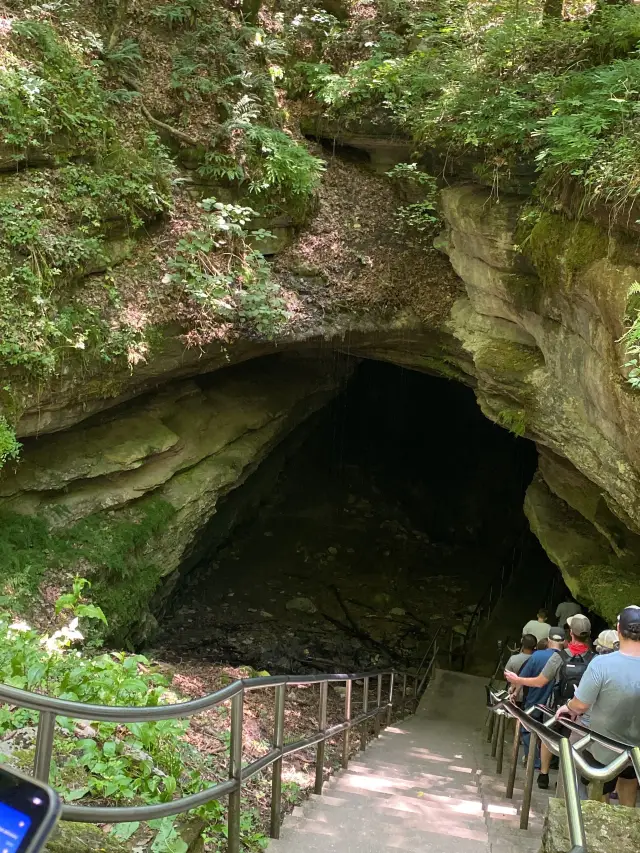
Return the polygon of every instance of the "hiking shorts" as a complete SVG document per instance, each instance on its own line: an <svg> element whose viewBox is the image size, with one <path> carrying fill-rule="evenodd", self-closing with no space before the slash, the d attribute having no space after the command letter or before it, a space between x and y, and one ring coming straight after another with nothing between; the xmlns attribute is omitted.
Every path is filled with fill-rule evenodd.
<svg viewBox="0 0 640 853"><path fill-rule="evenodd" d="M613 779L603 784L603 793L607 795L611 794L615 789L619 778L627 780L636 779L636 774L633 766L629 766ZM583 756L593 765L600 768L606 766L594 758L590 752L586 751ZM586 785L590 784L588 780L582 777L581 781Z"/></svg>

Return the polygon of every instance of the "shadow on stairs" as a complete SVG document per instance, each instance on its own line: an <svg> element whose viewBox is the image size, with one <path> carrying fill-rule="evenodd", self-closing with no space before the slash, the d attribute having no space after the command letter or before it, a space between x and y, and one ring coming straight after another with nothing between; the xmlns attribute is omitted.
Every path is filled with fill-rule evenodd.
<svg viewBox="0 0 640 853"><path fill-rule="evenodd" d="M270 853L470 853L535 853L539 850L543 816L547 798L535 791L529 831L519 830L518 793L512 802L504 799L505 779L498 777L482 732L485 715L485 678L438 669L415 715L386 729L364 754L326 784L324 795L312 797L285 820L280 839L269 844Z"/></svg>

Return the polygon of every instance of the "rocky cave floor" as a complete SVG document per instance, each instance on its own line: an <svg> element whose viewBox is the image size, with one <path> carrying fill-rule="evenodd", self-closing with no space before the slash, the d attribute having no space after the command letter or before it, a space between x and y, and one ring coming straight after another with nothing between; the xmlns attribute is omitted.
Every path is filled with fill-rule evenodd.
<svg viewBox="0 0 640 853"><path fill-rule="evenodd" d="M155 654L172 661L195 660L247 665L274 673L345 670L355 671L387 665L416 663L438 626L455 627L460 633L471 616L491 570L488 557L478 556L477 546L452 528L450 542L434 542L423 527L417 526L401 502L385 492L356 465L346 467L338 477L329 470L300 471L297 466L280 480L276 493L253 523L243 528L217 557L195 571L175 602L173 613L164 623Z"/></svg>
<svg viewBox="0 0 640 853"><path fill-rule="evenodd" d="M470 390L442 380L376 362L364 362L341 395L315 419L301 444L292 452L266 502L255 516L236 529L222 548L187 575L160 620L161 630L154 653L167 660L248 665L275 673L359 671L390 665L410 668L418 664L438 627L462 637L477 603L500 567L515 559L527 561L527 525L521 508L525 490L535 468L535 453L526 441L515 438L484 419Z"/></svg>

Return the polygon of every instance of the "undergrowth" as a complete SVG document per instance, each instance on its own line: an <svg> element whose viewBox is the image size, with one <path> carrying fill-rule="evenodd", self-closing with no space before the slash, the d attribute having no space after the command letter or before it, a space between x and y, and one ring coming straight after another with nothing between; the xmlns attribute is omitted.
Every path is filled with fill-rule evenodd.
<svg viewBox="0 0 640 853"><path fill-rule="evenodd" d="M107 623L103 610L86 599L90 584L84 578L75 578L70 592L60 596L55 605L57 628L43 633L14 617L9 609L0 607L0 679L7 685L33 692L43 692L64 699L92 704L149 707L180 701L178 696L170 690L168 681L145 656L113 652L101 654L90 649L95 624ZM217 772L210 759L184 740L189 720L169 720L122 725L114 723L79 721L58 716L54 744L51 780L65 802L151 805L201 791L210 785ZM111 830L119 839L138 841L137 849L160 853L185 853L188 846L179 833L181 819L170 817L149 822L145 828L138 821L114 825ZM13 742L12 733L38 723L36 712L0 706L0 747L4 739L9 745L9 753L0 750L0 760L10 760L26 769L33 761L33 747L20 740ZM207 822L207 837L221 847L224 842L223 821L224 805L216 800L191 812ZM254 815L246 813L242 828L246 849L257 849L253 840L265 838L256 828ZM84 641L89 632L88 650Z"/></svg>
<svg viewBox="0 0 640 853"><path fill-rule="evenodd" d="M0 603L10 604L19 610L28 611L40 594L40 586L52 570L59 577L71 574L81 567L95 575L94 591L109 620L109 636L123 641L123 630L132 624L142 611L155 589L162 571L145 554L144 548L150 537L165 525L173 513L173 508L165 502L156 499L145 501L118 519L103 513L97 513L67 527L53 530L40 518L34 515L24 515L3 511L0 515L0 559L3 569L0 585Z"/></svg>
<svg viewBox="0 0 640 853"><path fill-rule="evenodd" d="M313 58L306 56L293 67L291 94L313 96L329 119L341 121L378 120L412 136L418 147L447 151L448 159L474 156L478 173L498 186L509 180L515 168L526 162L538 170L538 188L543 199L558 194L568 182L580 188L583 207L606 201L617 215L627 214L640 192L640 138L635 126L640 100L640 65L636 53L640 37L640 8L623 5L599 6L591 16L580 9L566 9L567 19L544 17L540 2L462 3L457 0L435 3L398 0L375 4L375 14L344 22L334 21L316 41ZM392 9L397 23L388 24Z"/></svg>

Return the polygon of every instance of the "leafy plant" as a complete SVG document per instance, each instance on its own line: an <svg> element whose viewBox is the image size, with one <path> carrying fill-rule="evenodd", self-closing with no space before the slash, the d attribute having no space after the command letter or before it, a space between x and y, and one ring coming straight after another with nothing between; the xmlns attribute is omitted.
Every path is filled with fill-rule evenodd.
<svg viewBox="0 0 640 853"><path fill-rule="evenodd" d="M518 437L524 436L526 429L526 412L521 409L504 409L499 412L497 416L497 420L499 424L507 429Z"/></svg>
<svg viewBox="0 0 640 853"><path fill-rule="evenodd" d="M4 416L0 416L0 469L8 459L17 459L21 446L16 437L15 432L10 426Z"/></svg>
<svg viewBox="0 0 640 853"><path fill-rule="evenodd" d="M635 281L630 287L627 295L628 299L627 303L626 318L629 327L620 340L624 345L626 362L624 366L627 371L627 380L633 389L640 389L640 282Z"/></svg>
<svg viewBox="0 0 640 853"><path fill-rule="evenodd" d="M263 256L248 245L247 239L257 234L244 228L257 214L251 208L217 202L215 197L202 201L203 214L200 229L188 232L179 242L176 255L170 260L165 280L188 294L205 309L212 319L221 326L238 322L248 330L266 337L272 337L281 329L288 317L279 287L271 278L270 270ZM265 236L265 231L256 236Z"/></svg>

